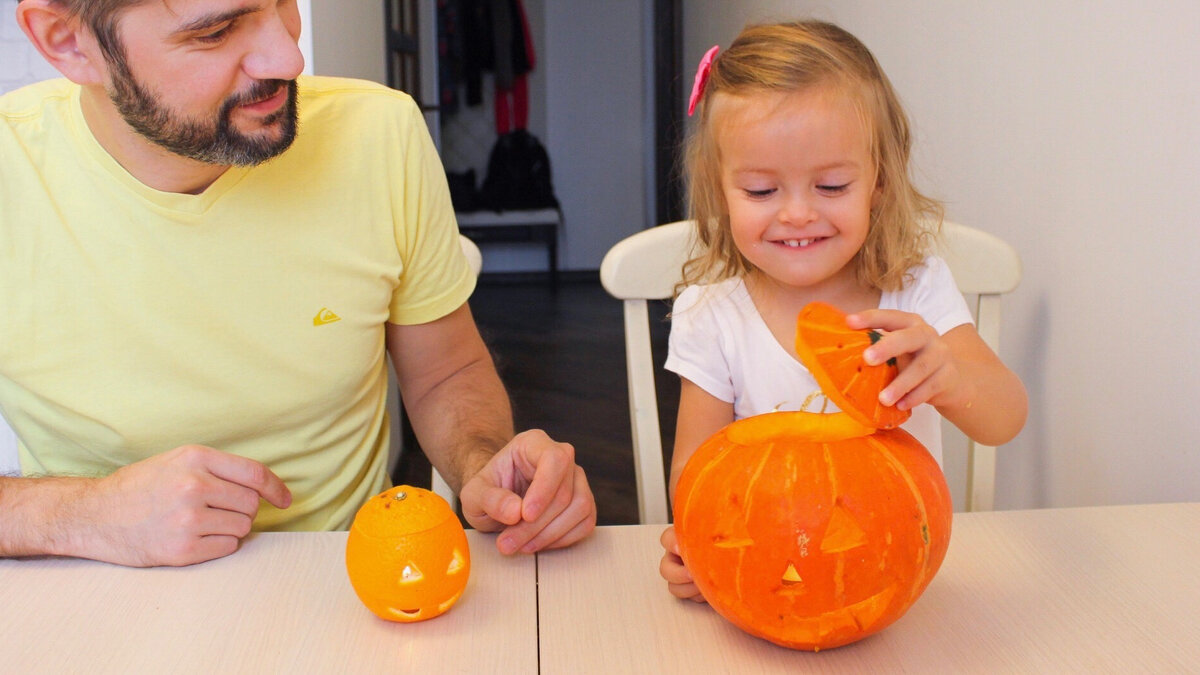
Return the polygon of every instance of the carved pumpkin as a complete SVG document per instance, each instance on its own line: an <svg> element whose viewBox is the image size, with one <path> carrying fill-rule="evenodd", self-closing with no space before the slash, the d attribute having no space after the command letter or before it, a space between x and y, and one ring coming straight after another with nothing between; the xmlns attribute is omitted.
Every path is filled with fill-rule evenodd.
<svg viewBox="0 0 1200 675"><path fill-rule="evenodd" d="M431 491L404 485L392 488L368 500L357 512L347 537L346 564L351 583L360 600L377 616L391 621L412 622L433 618L447 611L460 597L468 580L470 568L469 548L464 529L446 501Z"/></svg>
<svg viewBox="0 0 1200 675"><path fill-rule="evenodd" d="M939 568L949 544L952 509L948 489L938 464L917 440L901 429L880 430L855 418L874 419L874 398L857 389L853 400L845 395L846 382L872 378L860 355L871 342L870 335L855 335L853 344L838 333L849 332L839 311L823 308L803 312L800 322L839 322L830 330L801 326L797 340L814 340L797 351L814 374L824 367L812 354L835 355L839 370L822 372L817 381L835 381L842 389L838 398L857 413L774 412L733 422L704 443L687 462L676 489L674 520L681 554L703 596L717 612L747 632L790 648L816 650L844 645L881 630L899 618L921 594ZM891 378L873 379L875 395Z"/></svg>

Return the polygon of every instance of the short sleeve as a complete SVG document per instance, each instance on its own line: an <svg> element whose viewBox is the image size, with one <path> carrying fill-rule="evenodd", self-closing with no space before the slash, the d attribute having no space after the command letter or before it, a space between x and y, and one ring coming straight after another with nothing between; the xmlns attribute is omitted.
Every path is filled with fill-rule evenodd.
<svg viewBox="0 0 1200 675"><path fill-rule="evenodd" d="M723 349L718 322L710 304L701 300L705 290L703 286L687 287L677 298L672 310L668 352L665 369L689 380L719 400L733 403L735 396L730 369Z"/></svg>
<svg viewBox="0 0 1200 675"><path fill-rule="evenodd" d="M901 291L884 293L879 306L885 309L896 309L920 315L941 336L957 326L975 323L963 296L959 291L948 265L940 257L930 256L920 265L912 269L910 282Z"/></svg>
<svg viewBox="0 0 1200 675"><path fill-rule="evenodd" d="M401 131L400 164L393 179L401 184L395 190L393 210L395 236L403 267L398 285L391 299L389 321L398 324L415 324L428 322L444 316L465 303L474 289L476 280L462 252L457 225L443 168L423 120L415 104L406 99L405 128Z"/></svg>

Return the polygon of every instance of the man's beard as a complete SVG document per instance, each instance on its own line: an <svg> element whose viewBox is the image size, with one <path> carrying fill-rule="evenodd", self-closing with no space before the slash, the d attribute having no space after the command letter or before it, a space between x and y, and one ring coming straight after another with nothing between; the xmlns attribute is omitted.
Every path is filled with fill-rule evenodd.
<svg viewBox="0 0 1200 675"><path fill-rule="evenodd" d="M108 95L128 125L145 138L175 154L209 164L247 166L258 164L284 152L294 140L297 127L297 87L295 81L275 80L257 81L250 91L233 95L224 101L220 109L209 121L195 121L181 119L160 103L132 74L125 63L111 63L112 82ZM235 129L231 118L234 107L262 100L275 94L283 86L287 87L287 101L281 108L262 120L262 126L280 125L277 138L247 136Z"/></svg>

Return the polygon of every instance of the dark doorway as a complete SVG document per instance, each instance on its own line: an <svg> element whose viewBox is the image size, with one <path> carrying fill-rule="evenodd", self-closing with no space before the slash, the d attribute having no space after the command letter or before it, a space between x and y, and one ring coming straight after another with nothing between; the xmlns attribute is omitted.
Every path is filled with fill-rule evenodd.
<svg viewBox="0 0 1200 675"><path fill-rule="evenodd" d="M418 18L418 0L385 0L385 7L387 63L387 78L389 87L412 94L415 98L419 97L420 87L419 31ZM423 109L434 102L418 100Z"/></svg>
<svg viewBox="0 0 1200 675"><path fill-rule="evenodd" d="M682 44L682 0L654 0L654 44L655 186L657 224L672 222L684 217L684 187L678 168L678 162L685 122L682 98L683 85Z"/></svg>

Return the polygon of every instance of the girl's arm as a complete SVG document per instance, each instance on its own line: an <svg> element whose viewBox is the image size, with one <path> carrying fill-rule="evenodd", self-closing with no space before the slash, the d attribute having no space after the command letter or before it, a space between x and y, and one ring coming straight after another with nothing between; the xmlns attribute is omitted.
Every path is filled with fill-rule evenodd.
<svg viewBox="0 0 1200 675"><path fill-rule="evenodd" d="M680 474L687 462L701 444L711 436L734 420L734 411L731 403L720 400L686 378L681 378L681 389L675 436L668 487L670 500L673 505L675 490Z"/></svg>
<svg viewBox="0 0 1200 675"><path fill-rule="evenodd" d="M985 445L996 446L1012 440L1023 427L1027 416L1028 403L1026 390L1017 375L1007 367L979 336L974 326L967 324L952 329L940 338L948 347L963 384L959 391L931 401L941 414L972 439Z"/></svg>
<svg viewBox="0 0 1200 675"><path fill-rule="evenodd" d="M851 328L878 328L887 334L863 354L869 364L878 364L892 358L898 359L900 374L880 395L881 402L904 410L929 401L945 417L976 442L994 446L1008 442L1022 429L1026 418L1028 403L1025 389L1019 378L994 354L970 324L961 325L940 336L919 315L891 310L870 310L846 317Z"/></svg>
<svg viewBox="0 0 1200 675"><path fill-rule="evenodd" d="M734 420L733 405L720 400L685 378L681 378L681 392L669 484L669 492L672 504L679 476L688 460L699 446L712 435ZM668 526L659 539L665 551L660 564L660 575L667 581L669 592L676 597L701 602L705 602L680 556L673 525Z"/></svg>

